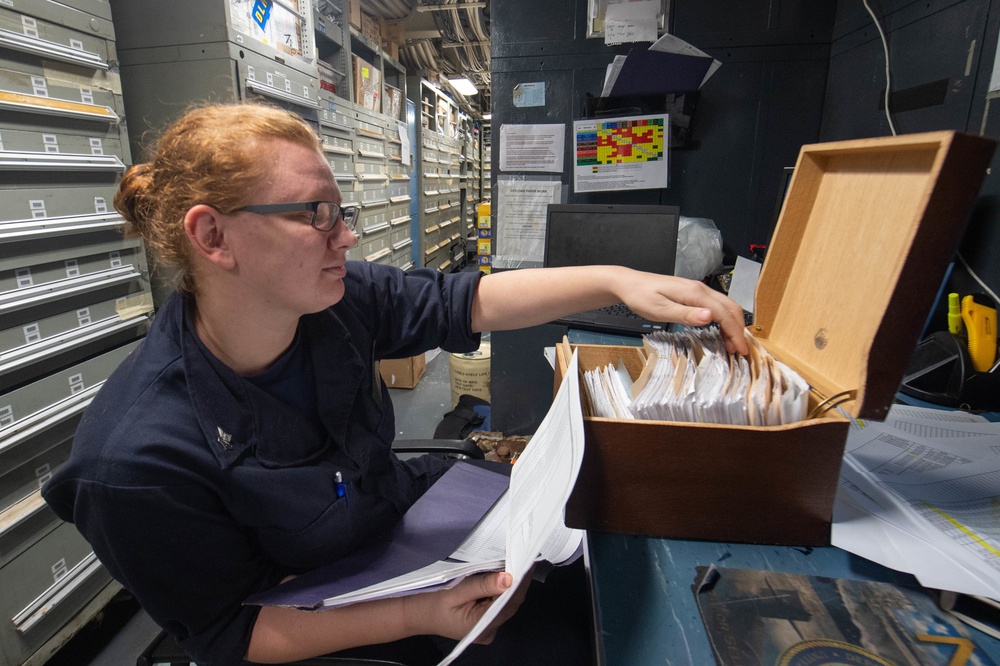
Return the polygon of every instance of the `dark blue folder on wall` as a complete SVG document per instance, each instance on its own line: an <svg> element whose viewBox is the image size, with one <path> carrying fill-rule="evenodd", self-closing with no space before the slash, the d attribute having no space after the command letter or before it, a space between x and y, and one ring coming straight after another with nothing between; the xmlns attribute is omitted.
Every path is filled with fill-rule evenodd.
<svg viewBox="0 0 1000 666"><path fill-rule="evenodd" d="M698 90L713 61L711 57L698 56L651 50L645 48L630 50L609 95L614 97L691 92Z"/></svg>

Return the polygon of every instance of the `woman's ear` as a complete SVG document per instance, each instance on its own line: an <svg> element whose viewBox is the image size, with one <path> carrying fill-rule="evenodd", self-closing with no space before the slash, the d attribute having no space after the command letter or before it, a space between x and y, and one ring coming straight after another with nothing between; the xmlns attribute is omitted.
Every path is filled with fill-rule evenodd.
<svg viewBox="0 0 1000 666"><path fill-rule="evenodd" d="M184 218L184 224L185 232L195 251L202 258L224 269L229 269L235 267L235 259L227 242L224 231L225 227L223 216L217 209L205 204L198 204L189 209Z"/></svg>

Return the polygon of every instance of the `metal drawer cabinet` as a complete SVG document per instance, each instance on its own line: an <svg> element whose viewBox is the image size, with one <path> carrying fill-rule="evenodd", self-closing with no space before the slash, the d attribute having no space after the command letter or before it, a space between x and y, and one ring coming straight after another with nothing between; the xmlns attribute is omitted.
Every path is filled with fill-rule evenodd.
<svg viewBox="0 0 1000 666"><path fill-rule="evenodd" d="M30 13L59 23L59 17L64 15L65 8L69 8L109 22L112 20L112 11L108 0L56 0L11 0L10 5L14 9L23 13ZM62 5L63 9L55 8L59 13L51 13L50 5Z"/></svg>
<svg viewBox="0 0 1000 666"><path fill-rule="evenodd" d="M135 341L0 396L0 512L5 511L37 490L67 460L76 428L83 413L107 378L137 345Z"/></svg>
<svg viewBox="0 0 1000 666"><path fill-rule="evenodd" d="M393 249L390 260L391 265L392 265L403 270L408 270L414 267L414 264L412 258L412 241L408 241L407 245L398 249Z"/></svg>
<svg viewBox="0 0 1000 666"><path fill-rule="evenodd" d="M67 246L49 240L49 247L29 243L19 243L6 245L10 250L11 256L0 259L0 294L16 290L34 287L61 280L131 265L141 273L147 273L147 265L141 239L120 239L116 242L88 244L89 238L77 236L75 245Z"/></svg>
<svg viewBox="0 0 1000 666"><path fill-rule="evenodd" d="M385 259L391 254L391 249L389 246L389 237L387 229L362 240L361 247L363 256L366 261L375 262Z"/></svg>
<svg viewBox="0 0 1000 666"><path fill-rule="evenodd" d="M94 174L83 174L83 178L69 176L62 178L57 187L55 182L46 183L28 182L23 174L5 174L4 178L9 184L0 185L0 217L8 217L12 221L22 222L47 218L73 217L95 213L99 215L107 213L115 193L114 172L107 174L106 182L94 182ZM0 228L0 235L7 229L5 225ZM22 181L20 187L10 181ZM57 180L49 174L50 181Z"/></svg>
<svg viewBox="0 0 1000 666"><path fill-rule="evenodd" d="M370 208L381 208L384 212L384 207L389 204L388 194L385 180L363 181L360 188L361 198L361 204L366 210ZM355 189L357 192L358 188L356 185Z"/></svg>
<svg viewBox="0 0 1000 666"><path fill-rule="evenodd" d="M20 436L29 430L33 433L43 428L44 424L65 418L70 407L79 406L69 401L102 385L115 369L138 345L140 341L136 340L76 364L69 366L43 378L0 395L0 451L9 446L15 436Z"/></svg>
<svg viewBox="0 0 1000 666"><path fill-rule="evenodd" d="M361 238L362 242L366 242L376 235L384 235L381 233L390 228L390 223L384 208L365 208L362 213L358 225L358 231Z"/></svg>
<svg viewBox="0 0 1000 666"><path fill-rule="evenodd" d="M49 128L27 129L4 127L4 123L0 120L0 151L7 151L17 153L43 153L47 155L57 154L87 157L113 155L120 163L122 155L127 155L127 145L123 143L120 134L116 131L110 131L102 135L96 132L90 133L78 133L67 131L53 131ZM40 158L43 164L52 157ZM104 162L114 163L111 159ZM9 164L10 158L5 156Z"/></svg>
<svg viewBox="0 0 1000 666"><path fill-rule="evenodd" d="M57 2L36 1L32 3L26 3L26 11L15 11L0 7L0 47L35 55L48 61L56 61L108 70L110 62L117 59L115 47L113 26L111 22L68 7Z"/></svg>
<svg viewBox="0 0 1000 666"><path fill-rule="evenodd" d="M6 0L2 3L18 14L42 20L49 23L75 29L79 31L88 32L103 39L114 41L115 37L109 0Z"/></svg>
<svg viewBox="0 0 1000 666"><path fill-rule="evenodd" d="M54 653L56 649L99 609L121 588L98 561L87 543L72 525L62 523L0 569L0 588L5 592L0 597L0 666L40 666Z"/></svg>
<svg viewBox="0 0 1000 666"><path fill-rule="evenodd" d="M353 159L348 156L332 155L327 152L327 160L339 185L342 187L347 183L353 183L357 178L354 172L354 168Z"/></svg>
<svg viewBox="0 0 1000 666"><path fill-rule="evenodd" d="M101 294L105 300L94 302L85 301L81 302L65 301L52 304L41 310L29 310L15 313L18 317L0 318L0 357L9 355L13 357L22 352L30 358L32 348L45 348L57 341L81 337L87 331L99 326L116 324L120 322L119 310L130 295L151 300L141 291L129 292L119 295L112 291ZM64 306L71 308L63 311Z"/></svg>
<svg viewBox="0 0 1000 666"><path fill-rule="evenodd" d="M388 187L389 191L390 203L397 204L408 202L411 200L410 191L410 184L408 176L404 176L398 173L394 173L388 172L389 182Z"/></svg>
<svg viewBox="0 0 1000 666"><path fill-rule="evenodd" d="M75 397L71 402L82 404L79 408L67 406L65 417L51 424L49 428L6 441L0 440L0 500L0 511L5 511L37 491L68 458L76 429L82 416L82 411L93 398L89 391L87 395Z"/></svg>

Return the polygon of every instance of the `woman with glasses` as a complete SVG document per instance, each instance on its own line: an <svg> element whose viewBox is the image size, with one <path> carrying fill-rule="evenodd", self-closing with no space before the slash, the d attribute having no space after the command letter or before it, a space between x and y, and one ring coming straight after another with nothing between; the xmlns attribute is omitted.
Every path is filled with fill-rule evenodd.
<svg viewBox="0 0 1000 666"><path fill-rule="evenodd" d="M131 232L141 234L159 263L176 271L177 291L160 306L147 337L105 384L81 420L70 459L42 489L58 516L77 525L107 568L199 664L279 663L366 645L394 644L413 661L435 661L472 627L488 603L511 583L504 572L473 576L449 590L365 603L319 612L242 605L244 599L298 573L330 563L390 529L411 504L445 471L446 462L427 457L401 463L390 451L395 429L389 394L379 377L377 360L410 356L438 347L453 353L478 349L481 332L539 324L570 313L623 301L649 318L698 325L719 321L733 350L745 351L741 308L700 283L609 267L525 270L489 275L414 270L408 273L379 264L347 261L346 252L356 244L357 207L346 206L313 129L292 113L259 105L214 105L190 111L163 133L151 162L134 166L124 176L114 202ZM468 663L524 663L525 650L539 663L575 663L586 659L585 637L577 653L551 635L548 621L532 641L494 627L464 657ZM499 620L508 620L519 600Z"/></svg>

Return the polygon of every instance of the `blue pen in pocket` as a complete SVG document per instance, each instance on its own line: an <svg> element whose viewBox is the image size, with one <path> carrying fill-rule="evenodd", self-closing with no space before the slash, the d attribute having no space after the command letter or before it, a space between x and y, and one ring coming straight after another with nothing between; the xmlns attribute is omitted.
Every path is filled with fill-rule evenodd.
<svg viewBox="0 0 1000 666"><path fill-rule="evenodd" d="M348 508L350 506L348 493L347 490L347 484L343 480L342 472L338 471L335 474L335 481L337 497L340 498L344 498Z"/></svg>

